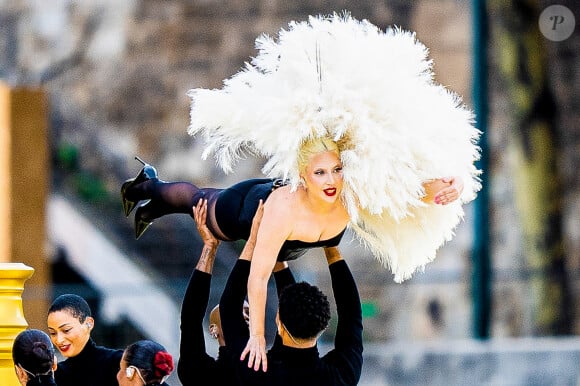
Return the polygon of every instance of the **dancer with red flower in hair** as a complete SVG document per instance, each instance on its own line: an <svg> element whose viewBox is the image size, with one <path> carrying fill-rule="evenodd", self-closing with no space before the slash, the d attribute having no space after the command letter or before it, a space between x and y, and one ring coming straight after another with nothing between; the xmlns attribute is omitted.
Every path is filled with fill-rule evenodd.
<svg viewBox="0 0 580 386"><path fill-rule="evenodd" d="M174 363L171 355L163 346L156 342L149 340L140 340L128 346L125 350L122 358L120 362L120 368L117 374L117 379L119 386L139 386L143 385L162 386L167 386L166 380L172 372L174 368Z"/></svg>

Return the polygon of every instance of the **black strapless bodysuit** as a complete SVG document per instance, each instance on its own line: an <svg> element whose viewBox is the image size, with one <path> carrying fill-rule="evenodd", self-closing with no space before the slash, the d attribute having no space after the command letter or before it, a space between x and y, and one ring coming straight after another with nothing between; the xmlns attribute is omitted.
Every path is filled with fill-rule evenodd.
<svg viewBox="0 0 580 386"><path fill-rule="evenodd" d="M268 179L251 179L243 181L223 190L220 194L217 200L215 208L216 221L221 231L231 240L245 240L249 237L252 221L258 206L260 200L265 202L270 193L275 189L284 185L280 180ZM304 254L306 250L312 248L337 246L340 242L344 234L346 229L345 229L329 240L322 240L315 242L305 242L298 240L289 240L285 241L277 258L278 261L287 261L296 259Z"/></svg>
<svg viewBox="0 0 580 386"><path fill-rule="evenodd" d="M294 260L300 257L305 254L308 249L320 247L332 247L337 246L340 242L346 230L346 227L337 235L330 239L317 241L318 242L305 242L298 240L286 240L283 245L277 259L279 261L287 261Z"/></svg>

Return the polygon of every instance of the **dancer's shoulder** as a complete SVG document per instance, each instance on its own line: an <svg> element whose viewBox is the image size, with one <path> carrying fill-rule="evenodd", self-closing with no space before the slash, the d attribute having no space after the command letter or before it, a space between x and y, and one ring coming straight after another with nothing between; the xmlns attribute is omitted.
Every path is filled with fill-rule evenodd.
<svg viewBox="0 0 580 386"><path fill-rule="evenodd" d="M298 190L292 190L292 187L289 185L284 185L272 191L266 202L273 206L277 206L282 204L286 206L296 204L300 202L302 192L299 187Z"/></svg>
<svg viewBox="0 0 580 386"><path fill-rule="evenodd" d="M264 217L273 217L279 220L283 219L288 223L294 222L291 220L299 216L301 209L301 200L297 191L292 191L289 186L283 186L272 192L266 201L264 207Z"/></svg>

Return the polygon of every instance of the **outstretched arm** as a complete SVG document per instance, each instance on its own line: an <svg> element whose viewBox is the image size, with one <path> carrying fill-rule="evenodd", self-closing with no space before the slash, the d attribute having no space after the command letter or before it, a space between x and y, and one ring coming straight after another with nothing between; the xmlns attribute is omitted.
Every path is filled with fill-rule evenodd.
<svg viewBox="0 0 580 386"><path fill-rule="evenodd" d="M263 371L267 371L266 343L265 334L265 315L268 280L271 274L282 245L290 233L292 221L292 214L286 197L272 193L264 205L264 212L258 233L252 260L248 282L248 294L250 321L250 336L247 344L241 355L240 360L248 359L248 367L252 367L257 371L261 366Z"/></svg>
<svg viewBox="0 0 580 386"><path fill-rule="evenodd" d="M222 313L222 326L229 350L236 357L232 360L239 361L237 356L241 353L248 339L249 333L248 328L243 317L242 310L244 301L247 291L247 284L250 268L250 264L256 241L258 230L263 212L263 205L260 203L252 224L250 235L239 258L231 272L221 297L220 302L220 310Z"/></svg>

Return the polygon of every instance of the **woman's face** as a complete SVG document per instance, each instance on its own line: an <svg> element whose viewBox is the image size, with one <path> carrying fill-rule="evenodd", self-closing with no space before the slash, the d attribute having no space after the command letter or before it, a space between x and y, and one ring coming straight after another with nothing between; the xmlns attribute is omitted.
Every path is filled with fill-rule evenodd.
<svg viewBox="0 0 580 386"><path fill-rule="evenodd" d="M336 153L332 151L326 151L314 155L310 160L302 177L305 181L305 185L309 194L313 194L323 200L331 203L335 202L342 192L343 184L343 179L342 164Z"/></svg>
<svg viewBox="0 0 580 386"><path fill-rule="evenodd" d="M52 342L64 357L73 357L77 355L83 350L89 339L93 323L93 318L89 317L82 323L67 310L63 310L52 312L48 315L48 331Z"/></svg>

